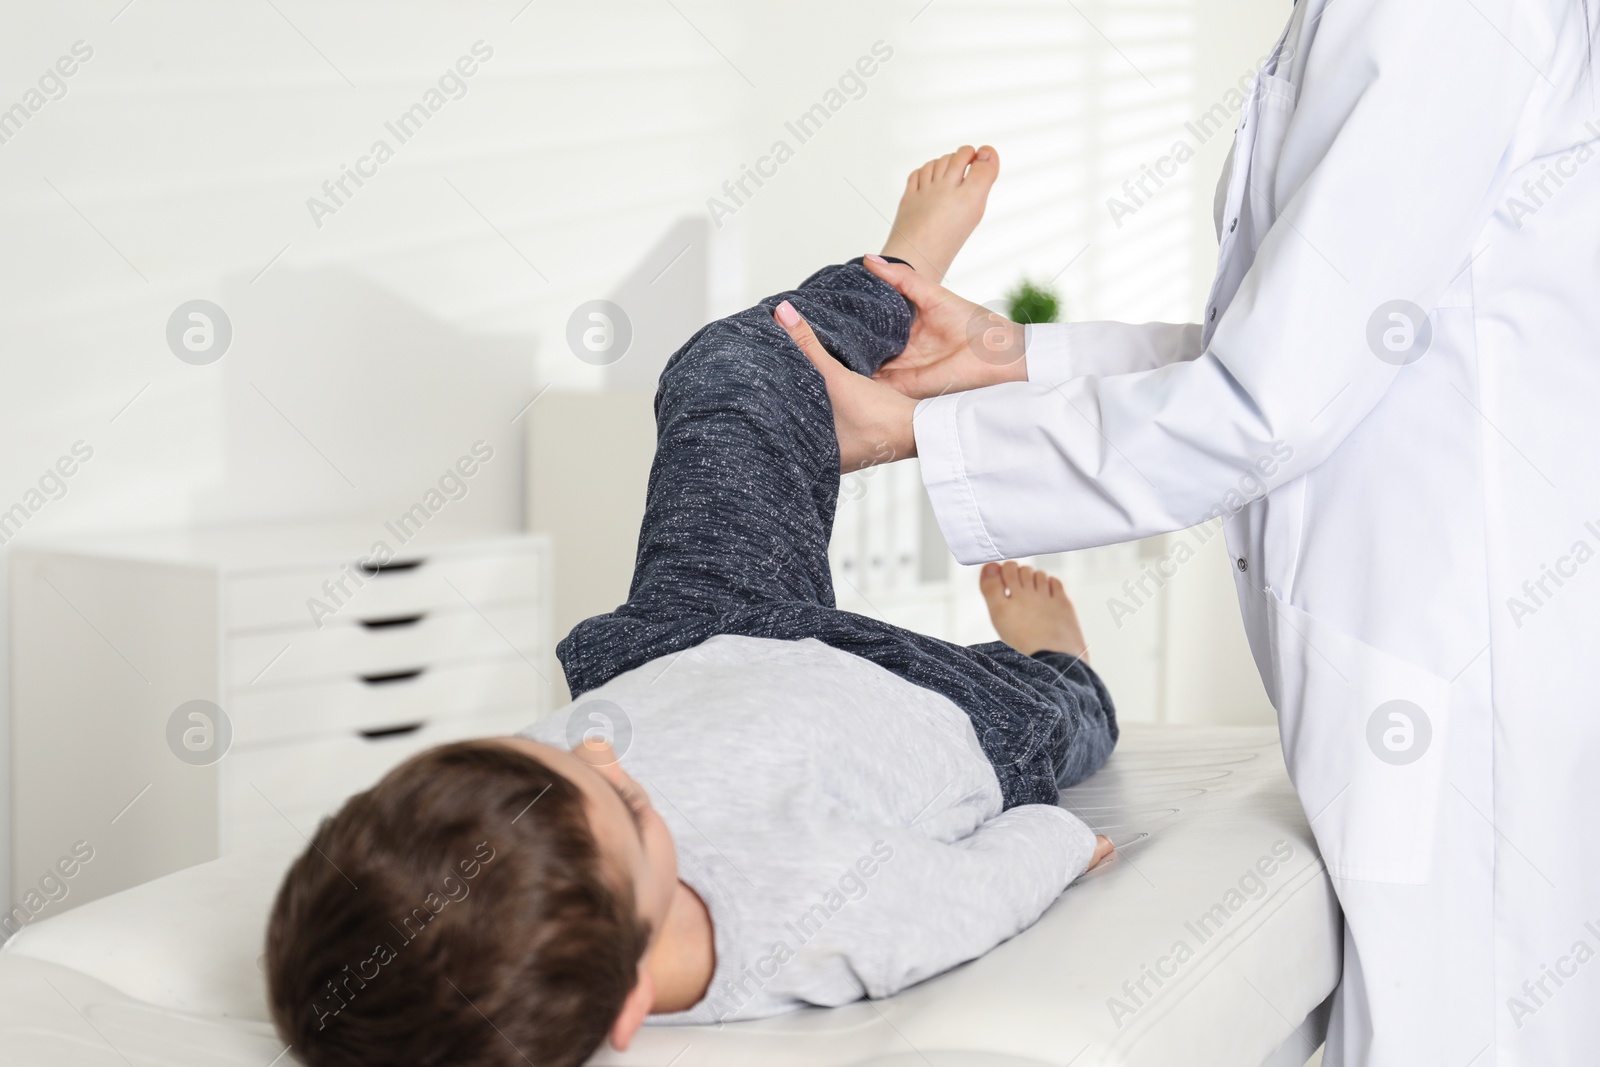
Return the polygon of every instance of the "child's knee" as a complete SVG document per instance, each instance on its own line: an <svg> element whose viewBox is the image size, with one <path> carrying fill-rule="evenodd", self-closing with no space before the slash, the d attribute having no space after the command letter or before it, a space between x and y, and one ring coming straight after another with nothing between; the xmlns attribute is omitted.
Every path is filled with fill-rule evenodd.
<svg viewBox="0 0 1600 1067"><path fill-rule="evenodd" d="M806 320L824 346L843 363L859 373L872 373L884 362L901 352L908 340L913 317L912 308L903 297L880 280L858 267L842 268L858 273L866 280L858 284L813 288L809 282L800 289L773 299L788 299Z"/></svg>
<svg viewBox="0 0 1600 1067"><path fill-rule="evenodd" d="M661 401L680 405L701 406L708 403L721 407L736 406L766 409L775 404L800 408L826 398L820 375L776 322L759 315L760 309L755 309L709 325L670 361L661 378Z"/></svg>

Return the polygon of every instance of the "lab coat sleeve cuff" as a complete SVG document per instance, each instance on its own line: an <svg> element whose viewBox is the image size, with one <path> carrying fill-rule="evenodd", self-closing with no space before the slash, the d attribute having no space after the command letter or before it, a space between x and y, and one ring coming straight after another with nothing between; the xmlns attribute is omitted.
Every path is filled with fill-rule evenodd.
<svg viewBox="0 0 1600 1067"><path fill-rule="evenodd" d="M917 405L913 424L922 478L944 539L959 562L967 565L1003 559L985 528L963 459L958 420L961 395L953 394L923 400Z"/></svg>
<svg viewBox="0 0 1600 1067"><path fill-rule="evenodd" d="M1024 348L1028 381L1049 385L1056 385L1082 374L1073 370L1071 357L1073 324L1062 323L1025 324L1024 331Z"/></svg>

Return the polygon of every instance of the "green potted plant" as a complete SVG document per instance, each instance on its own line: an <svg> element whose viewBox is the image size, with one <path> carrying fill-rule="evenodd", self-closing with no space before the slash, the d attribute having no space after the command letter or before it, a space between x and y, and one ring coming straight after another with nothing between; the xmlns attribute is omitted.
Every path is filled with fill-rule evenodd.
<svg viewBox="0 0 1600 1067"><path fill-rule="evenodd" d="M1039 284L1024 278L1006 297L1008 313L1011 320L1020 324L1052 323L1057 321L1061 310L1061 300L1046 284Z"/></svg>

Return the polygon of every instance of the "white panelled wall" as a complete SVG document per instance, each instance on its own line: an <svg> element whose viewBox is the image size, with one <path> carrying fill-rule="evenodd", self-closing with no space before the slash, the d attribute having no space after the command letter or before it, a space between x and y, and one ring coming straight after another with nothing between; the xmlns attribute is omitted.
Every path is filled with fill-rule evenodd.
<svg viewBox="0 0 1600 1067"><path fill-rule="evenodd" d="M447 4L369 0L6 0L0 4L0 509L0 541L137 527L382 514L408 506L478 440L495 456L436 522L472 531L516 530L523 519L524 433L547 386L580 390L639 384L573 357L566 322L580 302L629 292L641 362L658 358L699 321L791 283L818 265L879 247L907 169L966 140L995 142L1006 164L989 216L949 281L968 296L995 298L1024 273L1059 285L1071 317L1189 318L1202 298L1212 250L1208 204L1228 138L1220 135L1119 228L1105 200L1161 154L1268 47L1288 9L1276 0L1167 0L1147 3L945 0L739 4L726 0L472 0ZM1076 588L1097 656L1133 718L1260 717L1263 706L1241 639L1217 539L1119 629L1104 601L1166 545L1134 546L1055 561ZM765 182L728 214L707 205L762 156L877 43L893 52ZM224 308L233 339L222 359L201 367L178 360L166 341L173 309L199 298ZM968 576L953 577L936 627L968 641L985 638ZM79 656L119 657L85 618ZM61 480L45 473L75 450L92 453ZM71 77L48 75L82 41ZM569 448L605 449L604 426ZM387 127L421 113L402 138ZM866 506L885 478L849 506Z"/></svg>

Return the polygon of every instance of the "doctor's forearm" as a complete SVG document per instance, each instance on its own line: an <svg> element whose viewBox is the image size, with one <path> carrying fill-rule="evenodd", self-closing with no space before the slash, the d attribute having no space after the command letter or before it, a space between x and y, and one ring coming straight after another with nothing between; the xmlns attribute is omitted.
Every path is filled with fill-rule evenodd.
<svg viewBox="0 0 1600 1067"><path fill-rule="evenodd" d="M1202 350L1198 324L1086 322L1028 326L1025 334L1026 384L933 398L918 405L914 426L924 483L946 539L959 561L968 564L1040 552L1087 547L1183 528L1189 512L1202 512L1205 499L1218 499L1238 476L1191 469L1185 485L1196 499L1162 502L1140 470L1168 468L1171 460L1138 454L1143 448L1197 438L1200 427L1173 425L1173 417L1160 418L1161 398L1193 391L1197 407L1219 417L1237 404L1245 427L1251 423L1249 405L1232 393L1218 367L1195 367ZM1102 429L1104 392L1135 399L1142 415ZM1189 386L1134 388L1161 367L1177 373ZM1146 440L1126 439L1114 446L1111 438L1131 422ZM1248 440L1236 442L1246 464L1257 452ZM1208 472L1221 487L1209 496L1201 486ZM1222 444L1214 432L1208 444L1207 452Z"/></svg>
<svg viewBox="0 0 1600 1067"><path fill-rule="evenodd" d="M923 480L942 532L957 559L964 564L1105 545L1183 529L1220 512L1264 457L1274 458L1274 471L1287 475L1290 464L1282 458L1284 429L1269 421L1214 358L1206 357L1140 373L1078 378L1057 384L1017 383L923 400L916 409L914 427ZM1295 458L1300 443L1293 442L1288 455Z"/></svg>

